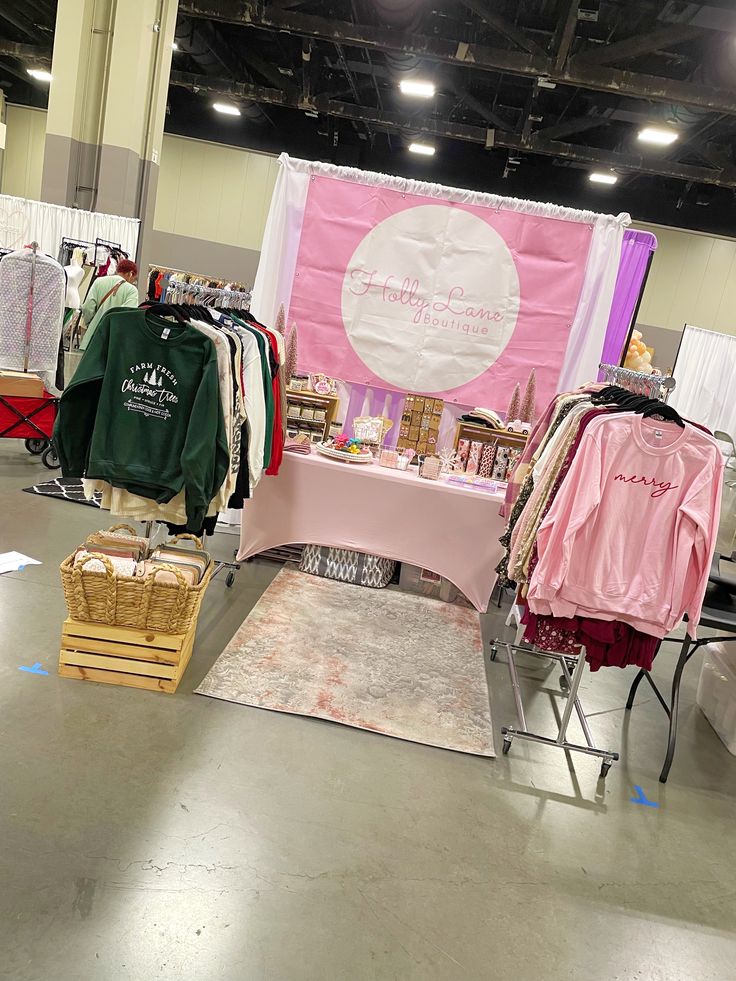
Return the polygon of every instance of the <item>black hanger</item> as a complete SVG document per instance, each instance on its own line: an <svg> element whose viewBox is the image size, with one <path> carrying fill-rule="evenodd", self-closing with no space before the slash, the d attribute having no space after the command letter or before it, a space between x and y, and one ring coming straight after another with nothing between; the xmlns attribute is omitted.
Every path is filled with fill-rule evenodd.
<svg viewBox="0 0 736 981"><path fill-rule="evenodd" d="M625 410L631 410L637 412L642 410L651 403L652 400L649 397L637 394L631 394L626 397L622 397L618 403L621 408Z"/></svg>
<svg viewBox="0 0 736 981"><path fill-rule="evenodd" d="M644 419L655 415L660 416L666 421L671 421L684 429L685 424L677 411L671 406L657 400L653 400L653 404L643 410L642 415Z"/></svg>
<svg viewBox="0 0 736 981"><path fill-rule="evenodd" d="M161 316L168 317L172 317L177 320L180 324L187 324L189 317L182 312L178 305L160 302L144 302L141 306L142 309Z"/></svg>
<svg viewBox="0 0 736 981"><path fill-rule="evenodd" d="M620 395L626 391L619 386L612 385L608 385L591 396L591 401L596 404L613 400L618 395Z"/></svg>

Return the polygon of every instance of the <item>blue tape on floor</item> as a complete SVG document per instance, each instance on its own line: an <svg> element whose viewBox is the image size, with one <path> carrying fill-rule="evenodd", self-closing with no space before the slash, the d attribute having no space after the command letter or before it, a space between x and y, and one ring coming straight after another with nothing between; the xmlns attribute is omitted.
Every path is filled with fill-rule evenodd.
<svg viewBox="0 0 736 981"><path fill-rule="evenodd" d="M42 669L41 662L36 662L32 667L24 666L20 666L19 670L29 673L40 675L48 675L48 671Z"/></svg>
<svg viewBox="0 0 736 981"><path fill-rule="evenodd" d="M640 786L634 784L634 789L636 792L637 796L630 798L630 802L648 807L657 808L659 807L659 803L648 799Z"/></svg>

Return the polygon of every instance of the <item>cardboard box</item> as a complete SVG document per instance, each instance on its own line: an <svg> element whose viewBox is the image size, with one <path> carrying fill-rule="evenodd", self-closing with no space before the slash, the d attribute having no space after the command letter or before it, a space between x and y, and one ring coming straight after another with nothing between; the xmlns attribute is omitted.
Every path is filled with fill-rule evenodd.
<svg viewBox="0 0 736 981"><path fill-rule="evenodd" d="M400 571L399 588L408 592L433 598L442 601L472 608L472 604L458 588L448 580L433 572L402 562Z"/></svg>
<svg viewBox="0 0 736 981"><path fill-rule="evenodd" d="M0 370L0 395L37 398L44 397L44 387L40 378L36 374L4 370Z"/></svg>

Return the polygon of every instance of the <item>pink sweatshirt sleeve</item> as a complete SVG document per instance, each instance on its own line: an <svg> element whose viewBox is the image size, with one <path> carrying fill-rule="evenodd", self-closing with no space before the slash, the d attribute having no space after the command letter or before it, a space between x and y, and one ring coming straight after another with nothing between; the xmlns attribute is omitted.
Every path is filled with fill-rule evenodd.
<svg viewBox="0 0 736 981"><path fill-rule="evenodd" d="M596 434L595 421L582 438L572 464L547 515L539 528L537 536L537 546L539 561L531 580L529 597L552 600L565 579L576 534L596 508L600 502L601 464L601 446Z"/></svg>
<svg viewBox="0 0 736 981"><path fill-rule="evenodd" d="M677 596L673 596L672 609L679 620L686 611L688 615L688 634L693 640L697 639L696 635L719 529L724 463L720 450L715 446L712 467L704 466L701 480L681 506L681 520L678 524L678 540L681 536L691 545L688 551L678 548L677 556L683 555L687 565L673 570L674 582L682 584Z"/></svg>

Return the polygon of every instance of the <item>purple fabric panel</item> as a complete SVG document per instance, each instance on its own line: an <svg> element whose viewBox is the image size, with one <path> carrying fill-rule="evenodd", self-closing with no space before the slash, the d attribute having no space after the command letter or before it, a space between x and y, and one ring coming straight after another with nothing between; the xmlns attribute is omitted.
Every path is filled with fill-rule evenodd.
<svg viewBox="0 0 736 981"><path fill-rule="evenodd" d="M343 425L343 431L346 433L352 433L352 422L355 417L361 415L367 391L366 385L354 384L350 386L350 395Z"/></svg>
<svg viewBox="0 0 736 981"><path fill-rule="evenodd" d="M615 365L619 363L623 347L646 271L650 253L657 249L657 239L652 233L628 229L624 233L621 254L614 295L601 358L602 362Z"/></svg>
<svg viewBox="0 0 736 981"><path fill-rule="evenodd" d="M403 394L376 388L369 388L364 385L355 384L348 386L350 393L345 417L344 432L352 433L352 422L355 417L364 414L364 407L366 413L370 415L384 415L393 421L393 425L386 439L386 444L392 446L396 445L404 401Z"/></svg>

